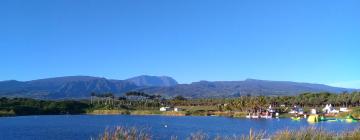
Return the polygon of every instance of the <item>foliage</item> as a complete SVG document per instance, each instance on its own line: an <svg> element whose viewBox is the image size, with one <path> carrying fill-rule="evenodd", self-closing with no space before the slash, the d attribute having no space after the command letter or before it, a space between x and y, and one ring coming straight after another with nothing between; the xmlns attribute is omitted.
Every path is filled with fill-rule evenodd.
<svg viewBox="0 0 360 140"><path fill-rule="evenodd" d="M124 95L129 96L135 96L144 97L150 99L158 99L162 97L159 95L150 95L143 92L131 91L132 92L128 92Z"/></svg>
<svg viewBox="0 0 360 140"><path fill-rule="evenodd" d="M59 114L79 114L89 112L96 110L120 110L120 112L146 111L158 111L160 107L168 106L171 107L179 107L185 110L187 115L216 115L215 113L222 115L243 116L243 112L249 112L267 109L270 105L279 112L281 113L289 111L289 107L296 105L303 107L305 111L311 108L321 108L326 104L331 104L338 107L351 107L353 110L352 115L356 117L360 117L360 108L356 108L360 105L360 92L345 93L339 94L333 94L325 92L319 93L304 93L297 96L242 96L235 98L213 98L187 99L181 96L171 99L161 99L160 96L147 94L142 92L130 92L123 97L115 97L113 93L100 94L92 93L93 96L88 100L40 100L21 98L0 98L0 111L8 115L12 112L16 115L36 115ZM129 96L134 97L146 97L144 98L129 98ZM346 113L341 115L347 115ZM221 112L226 112L225 114Z"/></svg>
<svg viewBox="0 0 360 140"><path fill-rule="evenodd" d="M351 107L355 107L360 105L360 92L347 93L337 94L333 94L325 92L320 93L304 93L297 96L278 96L274 97L266 96L242 96L238 98L234 98L225 100L226 103L228 103L228 107L231 110L247 111L249 110L262 109L266 108L270 105L278 108L282 111L286 111L286 108L281 108L281 105L290 106L297 105L303 107L321 107L327 104L331 104L335 106Z"/></svg>
<svg viewBox="0 0 360 140"><path fill-rule="evenodd" d="M176 96L176 98L175 96L173 100L186 101L187 99L185 97L181 96Z"/></svg>
<svg viewBox="0 0 360 140"><path fill-rule="evenodd" d="M80 101L70 101L72 100L64 101L50 101L40 100L21 98L15 98L11 99L5 98L1 98L0 101L0 110L5 110L14 112L14 114L19 115L38 115L59 114L78 114L85 113L89 106L88 104Z"/></svg>
<svg viewBox="0 0 360 140"><path fill-rule="evenodd" d="M91 96L100 97L107 97L114 98L115 96L115 95L111 93L99 94L98 94L94 92L93 93L92 91Z"/></svg>

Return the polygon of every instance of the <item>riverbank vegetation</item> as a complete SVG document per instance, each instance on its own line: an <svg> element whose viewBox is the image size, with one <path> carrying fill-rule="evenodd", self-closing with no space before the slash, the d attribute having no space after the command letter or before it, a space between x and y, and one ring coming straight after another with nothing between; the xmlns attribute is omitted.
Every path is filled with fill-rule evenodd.
<svg viewBox="0 0 360 140"><path fill-rule="evenodd" d="M87 101L71 101L73 100L59 101L40 100L21 98L11 98L13 99L5 98L0 98L0 116L5 116L26 115L51 115L72 114L77 114L86 113L86 110L90 107Z"/></svg>
<svg viewBox="0 0 360 140"><path fill-rule="evenodd" d="M164 98L158 95L151 95L141 92L129 92L123 96L117 97L110 93L103 94L97 93L92 93L90 99L76 100L42 100L19 98L0 98L0 116L29 115L47 115L70 114L121 114L144 115L154 114L157 115L173 115L177 116L190 115L197 115L206 116L210 115L236 117L244 117L249 111L268 108L270 105L282 116L288 116L287 112L295 105L302 107L306 113L312 108L322 109L327 104L331 104L336 107L348 107L352 110L351 114L355 117L360 118L360 92L355 92L349 93L345 92L340 94L325 93L306 93L295 96L252 96L248 95L235 98L215 98L189 99L179 96L169 99ZM159 111L159 107L173 107L180 108L180 111ZM345 116L350 113L340 113L339 116Z"/></svg>
<svg viewBox="0 0 360 140"><path fill-rule="evenodd" d="M202 132L198 132L190 134L186 139L189 140L259 140L263 139L280 140L360 140L360 129L357 129L350 131L338 133L327 131L323 129L311 127L309 128L304 128L297 130L281 130L270 135L268 135L264 132L260 132L256 133L250 129L249 134L245 135L217 136L211 137L207 134ZM113 130L107 130L102 134L99 137L100 140L135 140L133 139L140 140L149 140L153 139L152 135L148 131L139 130L135 128L130 128L118 127ZM172 136L169 140L177 140L180 139L176 136Z"/></svg>

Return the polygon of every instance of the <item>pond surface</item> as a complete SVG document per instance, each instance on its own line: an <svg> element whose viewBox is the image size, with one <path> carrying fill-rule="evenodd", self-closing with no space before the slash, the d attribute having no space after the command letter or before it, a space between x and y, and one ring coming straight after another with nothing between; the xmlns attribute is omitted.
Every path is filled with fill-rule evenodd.
<svg viewBox="0 0 360 140"><path fill-rule="evenodd" d="M264 131L268 134L274 133L275 131L287 129L297 129L309 127L316 127L323 128L330 131L337 132L345 131L359 128L360 123L330 122L324 122L313 124L308 124L304 118L302 121L293 121L290 119L260 119L256 120L221 117L200 117L188 116L182 117L160 116L141 116L119 115L75 115L71 116L67 115L62 115L58 116L31 116L9 117L0 117L0 139L9 140L46 140L50 139L55 140L86 140L92 138L98 138L99 134L108 128L113 128L117 126L135 127L149 130L153 137L153 139L165 140L170 139L171 136L178 136L179 139L184 139L192 133L201 131L208 134L212 137L218 135L237 135L248 134L251 127L255 132Z"/></svg>

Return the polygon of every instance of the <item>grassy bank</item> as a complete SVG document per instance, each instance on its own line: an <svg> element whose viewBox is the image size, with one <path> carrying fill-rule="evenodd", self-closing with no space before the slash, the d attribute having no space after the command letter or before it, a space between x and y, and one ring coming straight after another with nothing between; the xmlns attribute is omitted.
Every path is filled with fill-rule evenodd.
<svg viewBox="0 0 360 140"><path fill-rule="evenodd" d="M200 132L192 133L185 139L190 140L259 140L263 139L280 140L360 140L360 129L356 129L352 131L340 133L336 133L315 128L306 128L298 130L281 130L277 132L272 135L267 135L264 133L255 133L250 128L249 134L245 135L241 135L221 136L220 135L211 138L208 134ZM139 130L135 128L130 128L118 127L113 130L107 130L99 136L98 140L149 140L153 139L151 134L143 130ZM169 140L178 140L178 136L172 136Z"/></svg>
<svg viewBox="0 0 360 140"><path fill-rule="evenodd" d="M14 116L16 115L14 111L12 110L0 110L0 117Z"/></svg>
<svg viewBox="0 0 360 140"><path fill-rule="evenodd" d="M95 110L87 112L87 114L100 115L117 115L115 114L123 115L130 114L130 112L126 110L108 110L102 109L104 110Z"/></svg>
<svg viewBox="0 0 360 140"><path fill-rule="evenodd" d="M96 110L88 111L87 114L104 115L112 115L116 114L123 115L157 115L176 116L222 116L229 117L244 118L247 114L246 112L228 111L223 111L203 110L196 110L176 111L169 111L149 110L125 110L105 109L98 109Z"/></svg>
<svg viewBox="0 0 360 140"><path fill-rule="evenodd" d="M157 110L109 110L104 109L100 110L94 110L87 113L87 114L100 115L116 115L114 114L123 115L158 115L175 116L184 116L188 115L187 112L183 111L176 112L174 111L168 111L164 112Z"/></svg>
<svg viewBox="0 0 360 140"><path fill-rule="evenodd" d="M242 118L246 116L248 111L255 111L260 109L265 110L271 105L275 111L280 113L280 117L291 117L291 114L287 114L290 110L292 106L299 104L295 102L306 97L326 100L327 101L336 97L349 96L349 98L359 94L360 98L360 93L338 95L326 93L312 94L302 94L298 96L271 97L259 96L242 96L238 98L192 99L179 98L169 99L152 98L153 96L139 93L134 99L127 96L123 97L108 96L109 94L102 94L95 97L92 96L90 99L76 100L41 100L21 98L0 98L0 116L12 116L35 115L51 115L74 114L120 114L143 115L153 115L192 116L221 116ZM341 113L335 116L329 116L327 117L343 118L350 114L356 118L360 118L360 101L352 103L345 102L345 105L352 111L348 113ZM316 108L317 110L321 110L326 102L322 101L324 103L312 102L305 102L300 102L300 103L305 112L309 113L311 108ZM161 112L158 110L162 107L175 107L183 111L177 112L171 111ZM343 103L335 103L334 106L344 106Z"/></svg>
<svg viewBox="0 0 360 140"><path fill-rule="evenodd" d="M185 116L187 115L186 112L180 111L181 112L169 111L163 112L156 110L134 110L136 111L131 111L131 113L129 114L134 115L159 115L174 116Z"/></svg>
<svg viewBox="0 0 360 140"><path fill-rule="evenodd" d="M178 107L184 109L184 111L174 112L176 111L168 111L164 112L160 111L157 109L135 109L129 110L119 109L121 110L113 109L104 109L94 110L87 114L101 114L105 115L107 114L111 115L115 114L126 115L156 115L177 116L219 116L228 117L241 118L245 118L248 114L247 112L237 111L225 111L213 110L214 107L208 106L189 106L185 107ZM333 116L329 117L330 118L337 118L342 119L349 115L350 115L357 119L360 119L360 107L353 107L352 109L351 107L349 112L342 112ZM294 116L293 114L285 113L280 113L279 118L289 118Z"/></svg>

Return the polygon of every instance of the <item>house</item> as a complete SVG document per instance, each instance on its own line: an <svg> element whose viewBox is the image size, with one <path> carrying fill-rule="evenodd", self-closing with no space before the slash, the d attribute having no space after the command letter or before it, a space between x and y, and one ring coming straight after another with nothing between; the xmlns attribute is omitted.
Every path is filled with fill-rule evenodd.
<svg viewBox="0 0 360 140"><path fill-rule="evenodd" d="M161 106L160 111L164 112L167 111L171 111L172 108L170 107L162 107Z"/></svg>
<svg viewBox="0 0 360 140"><path fill-rule="evenodd" d="M341 107L339 111L342 112L349 112L348 108L344 107Z"/></svg>
<svg viewBox="0 0 360 140"><path fill-rule="evenodd" d="M312 114L316 115L317 113L316 109L312 108L314 109L311 109L310 113L311 111L311 115Z"/></svg>
<svg viewBox="0 0 360 140"><path fill-rule="evenodd" d="M294 106L290 112L288 113L293 114L300 114L300 115L304 114L304 113L303 109L297 106Z"/></svg>
<svg viewBox="0 0 360 140"><path fill-rule="evenodd" d="M272 107L271 105L270 105L267 110L269 113L275 113L275 111Z"/></svg>
<svg viewBox="0 0 360 140"><path fill-rule="evenodd" d="M336 113L334 114L339 113L339 111L333 108L331 104L326 104L326 105L322 110L323 112L328 114L329 113Z"/></svg>
<svg viewBox="0 0 360 140"><path fill-rule="evenodd" d="M183 109L175 107L174 110L176 112L183 111Z"/></svg>

